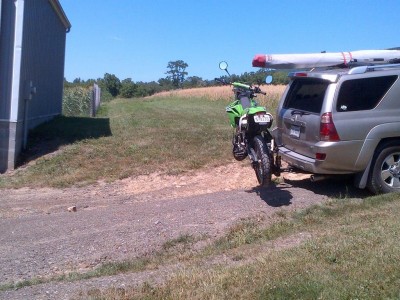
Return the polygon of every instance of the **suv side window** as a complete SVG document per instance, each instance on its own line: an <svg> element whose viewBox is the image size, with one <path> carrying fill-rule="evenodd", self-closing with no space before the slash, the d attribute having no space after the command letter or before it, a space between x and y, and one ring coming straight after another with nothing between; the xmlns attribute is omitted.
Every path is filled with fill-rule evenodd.
<svg viewBox="0 0 400 300"><path fill-rule="evenodd" d="M359 79L348 80L342 83L339 93L336 109L340 112L351 111L370 110L377 106L377 105L399 76L393 75L391 76L376 77Z"/></svg>
<svg viewBox="0 0 400 300"><path fill-rule="evenodd" d="M322 106L326 90L330 82L324 80L316 79L295 79L292 83L284 104L283 107L286 108L302 110L314 113L320 113Z"/></svg>

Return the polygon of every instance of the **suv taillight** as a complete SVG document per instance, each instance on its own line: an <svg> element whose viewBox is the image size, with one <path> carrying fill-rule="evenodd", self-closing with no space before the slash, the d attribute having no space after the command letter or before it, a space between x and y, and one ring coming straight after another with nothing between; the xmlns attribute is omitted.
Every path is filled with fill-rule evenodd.
<svg viewBox="0 0 400 300"><path fill-rule="evenodd" d="M323 141L339 141L340 139L335 127L334 122L333 124L332 113L330 112L326 112L328 113L324 113L321 117L320 130L320 140Z"/></svg>

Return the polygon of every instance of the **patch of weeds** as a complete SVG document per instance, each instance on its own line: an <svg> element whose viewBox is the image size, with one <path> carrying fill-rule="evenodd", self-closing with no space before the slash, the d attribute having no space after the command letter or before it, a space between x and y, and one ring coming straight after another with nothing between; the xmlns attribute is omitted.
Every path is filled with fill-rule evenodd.
<svg viewBox="0 0 400 300"><path fill-rule="evenodd" d="M18 289L30 286L32 286L48 282L51 280L40 277L35 277L35 278L24 280L19 281L15 283L9 283L0 285L0 291L4 291L14 289Z"/></svg>
<svg viewBox="0 0 400 300"><path fill-rule="evenodd" d="M258 224L257 220L253 218L246 218L240 220L240 222L236 224L231 227L226 235L215 242L215 247L222 249L231 249L245 244L249 244L257 240L261 237L261 231Z"/></svg>
<svg viewBox="0 0 400 300"><path fill-rule="evenodd" d="M0 291L3 291L13 289L19 289L24 287L31 286L51 282L59 282L63 281L72 282L87 279L95 278L105 276L110 276L122 273L133 272L139 272L144 270L153 262L155 262L158 256L156 255L153 259L149 258L142 258L117 262L112 262L106 263L95 269L84 273L75 272L71 272L47 278L37 277L32 278L27 280L19 281L15 283L11 283L0 285Z"/></svg>
<svg viewBox="0 0 400 300"><path fill-rule="evenodd" d="M178 245L186 245L194 243L197 240L192 235L188 234L183 234L178 237L174 239L170 240L166 242L162 245L163 250L167 251L168 250L174 248Z"/></svg>
<svg viewBox="0 0 400 300"><path fill-rule="evenodd" d="M276 215L276 216L280 218L285 219L287 218L287 212L284 210L280 210L274 214Z"/></svg>
<svg viewBox="0 0 400 300"><path fill-rule="evenodd" d="M293 232L296 228L295 224L291 221L287 220L283 220L272 224L266 227L262 227L261 219L252 217L243 219L238 223L232 226L229 230L227 234L219 239L214 243L212 247L216 249L222 250L226 250L236 248L246 244L250 244L261 241L268 241L282 236Z"/></svg>
<svg viewBox="0 0 400 300"><path fill-rule="evenodd" d="M1 284L0 287L0 291L4 291L13 289L15 288L15 284L13 283L4 283L6 284Z"/></svg>
<svg viewBox="0 0 400 300"><path fill-rule="evenodd" d="M293 282L294 280L290 282L283 282L273 287L269 287L259 290L259 298L262 299L319 299L324 286L317 281L304 280L300 280Z"/></svg>
<svg viewBox="0 0 400 300"><path fill-rule="evenodd" d="M240 261L244 259L246 257L242 254L237 254L233 256L232 259L234 261Z"/></svg>

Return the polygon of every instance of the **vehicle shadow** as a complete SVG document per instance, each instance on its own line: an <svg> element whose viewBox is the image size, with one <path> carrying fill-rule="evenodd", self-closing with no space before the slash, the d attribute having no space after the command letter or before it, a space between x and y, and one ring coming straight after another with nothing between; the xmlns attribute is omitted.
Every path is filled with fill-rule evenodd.
<svg viewBox="0 0 400 300"><path fill-rule="evenodd" d="M37 158L56 151L64 145L71 144L78 141L88 139L95 139L112 135L110 124L110 120L107 118L72 117L59 116L47 122L42 124L29 132L27 148L20 155L17 166L24 165Z"/></svg>
<svg viewBox="0 0 400 300"><path fill-rule="evenodd" d="M333 198L358 198L362 199L373 195L366 189L359 189L354 186L353 181L353 177L349 176L336 176L316 182L312 182L309 178L298 180L284 179L285 184L295 188L299 188L304 189L311 191L316 194Z"/></svg>
<svg viewBox="0 0 400 300"><path fill-rule="evenodd" d="M254 187L251 189L245 191L249 193L255 193L268 205L272 207L277 207L288 206L292 204L293 194L293 188L304 189L312 192L315 194L332 198L357 198L362 199L373 195L366 189L362 190L357 188L353 185L353 177L340 176L326 179L316 182L312 182L309 178L299 179L284 179L284 183L274 184L267 188L258 187Z"/></svg>

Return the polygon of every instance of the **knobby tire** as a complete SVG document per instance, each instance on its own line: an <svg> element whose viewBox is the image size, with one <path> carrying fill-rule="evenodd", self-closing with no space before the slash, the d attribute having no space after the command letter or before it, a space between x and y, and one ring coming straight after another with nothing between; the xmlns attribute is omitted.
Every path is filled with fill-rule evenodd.
<svg viewBox="0 0 400 300"><path fill-rule="evenodd" d="M272 177L271 168L271 160L269 154L269 152L263 138L260 136L256 136L254 139L254 149L256 153L258 161L258 162L255 166L255 172L260 186L265 187L269 186L271 182L271 175Z"/></svg>

